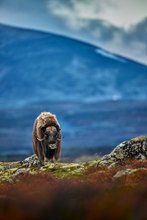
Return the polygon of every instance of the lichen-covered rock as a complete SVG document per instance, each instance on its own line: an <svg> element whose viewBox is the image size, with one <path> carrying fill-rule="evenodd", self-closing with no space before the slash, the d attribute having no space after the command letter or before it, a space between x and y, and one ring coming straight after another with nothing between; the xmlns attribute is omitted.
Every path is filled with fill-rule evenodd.
<svg viewBox="0 0 147 220"><path fill-rule="evenodd" d="M19 181L19 179L25 175L25 174L29 172L29 170L24 168L20 169L22 168L18 169L16 167L16 172L13 172L15 173L11 175L13 176L10 176L9 182L12 183Z"/></svg>
<svg viewBox="0 0 147 220"><path fill-rule="evenodd" d="M32 175L43 172L49 172L59 177L69 177L83 175L86 169L97 164L97 160L87 162L83 163L64 163L60 162L56 163L46 162L42 165L38 159L35 155L33 155L29 157L22 161L14 162L0 162L0 182L8 182L13 183L18 181L26 174L30 174Z"/></svg>
<svg viewBox="0 0 147 220"><path fill-rule="evenodd" d="M25 166L23 167L27 166L25 167L33 167L38 166L39 168L42 164L41 163L35 154L34 154L31 156L26 158L25 160L21 161L21 164Z"/></svg>
<svg viewBox="0 0 147 220"><path fill-rule="evenodd" d="M147 136L141 136L134 138L130 140L122 142L122 143L117 146L116 147L111 153L103 157L101 161L100 160L99 165L109 165L112 163L127 160L142 160L147 159Z"/></svg>
<svg viewBox="0 0 147 220"><path fill-rule="evenodd" d="M130 175L137 172L142 171L142 170L147 172L147 169L145 168L138 168L134 169L127 169L118 171L113 177L113 180L120 178L124 176Z"/></svg>
<svg viewBox="0 0 147 220"><path fill-rule="evenodd" d="M93 167L100 166L104 166L109 169L113 169L123 161L128 160L138 160L138 159L142 160L147 159L147 137L145 136L141 136L136 138L135 138L124 142L120 144L109 154L100 159L86 162L78 163L64 163L60 162L56 163L46 162L43 164L41 164L37 157L34 155L31 156L22 161L14 162L0 162L0 182L15 182L19 181L19 179L27 173L33 175L33 174L37 174L43 172L49 172L59 177L69 177L83 175L88 168ZM113 178L117 178L117 176L125 175L126 171L121 170L123 171L117 175ZM133 172L127 170L127 174L128 173Z"/></svg>

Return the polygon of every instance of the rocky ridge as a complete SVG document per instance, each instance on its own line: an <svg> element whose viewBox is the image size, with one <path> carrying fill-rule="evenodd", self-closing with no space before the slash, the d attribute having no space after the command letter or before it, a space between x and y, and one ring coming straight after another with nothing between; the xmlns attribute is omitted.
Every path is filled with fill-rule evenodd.
<svg viewBox="0 0 147 220"><path fill-rule="evenodd" d="M143 160L147 159L147 136L141 136L125 141L121 143L117 146L114 149L110 154L104 156L99 163L99 165L112 165L112 163L119 163L126 160Z"/></svg>
<svg viewBox="0 0 147 220"><path fill-rule="evenodd" d="M14 162L0 162L0 182L7 182L12 183L16 182L25 175L28 174L35 175L44 172L49 172L58 177L61 178L65 177L82 176L89 168L94 167L96 169L100 167L105 167L105 170L112 169L118 166L120 167L118 171L113 175L112 182L119 178L123 176L129 175L136 172L142 171L147 172L147 168L142 167L130 168L123 166L124 161L129 161L140 160L142 161L147 159L147 136L140 136L123 142L114 148L114 149L110 154L106 155L98 160L88 161L90 162L74 163L64 163L60 162L56 163L49 163L51 162L46 163L42 167L39 162L39 161L35 155L29 157L22 161Z"/></svg>

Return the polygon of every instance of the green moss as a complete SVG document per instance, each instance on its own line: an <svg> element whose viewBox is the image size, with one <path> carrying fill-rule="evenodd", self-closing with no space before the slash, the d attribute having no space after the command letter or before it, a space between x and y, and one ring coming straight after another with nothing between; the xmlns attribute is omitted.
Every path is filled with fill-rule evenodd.
<svg viewBox="0 0 147 220"><path fill-rule="evenodd" d="M66 163L59 163L57 164L49 164L41 168L40 170L47 172L51 172L52 173L56 176L60 177L75 176L82 175L84 170L85 170L83 164Z"/></svg>
<svg viewBox="0 0 147 220"><path fill-rule="evenodd" d="M98 160L89 161L85 163L83 163L84 168L94 167L98 165L101 160L100 159Z"/></svg>
<svg viewBox="0 0 147 220"><path fill-rule="evenodd" d="M49 172L53 174L58 177L67 177L78 176L83 175L84 172L87 168L96 164L95 161L90 161L92 162L84 163L46 163L45 166L40 167L38 166L32 166L30 167L26 164L25 164L18 162L17 163L9 162L5 163L1 162L0 165L0 182L6 182L4 181L14 182L11 180L15 177L16 180L18 178L20 173L28 173L32 175L42 172Z"/></svg>

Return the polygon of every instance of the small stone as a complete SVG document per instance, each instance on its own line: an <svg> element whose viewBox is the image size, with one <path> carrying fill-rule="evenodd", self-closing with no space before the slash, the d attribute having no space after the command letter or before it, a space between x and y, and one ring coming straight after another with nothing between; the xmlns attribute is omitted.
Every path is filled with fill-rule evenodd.
<svg viewBox="0 0 147 220"><path fill-rule="evenodd" d="M108 170L109 169L115 168L118 164L118 162L114 162L108 166Z"/></svg>
<svg viewBox="0 0 147 220"><path fill-rule="evenodd" d="M13 183L19 181L19 179L27 173L30 172L26 169L19 169L14 173L16 174L13 174L9 180L10 183Z"/></svg>
<svg viewBox="0 0 147 220"><path fill-rule="evenodd" d="M140 168L136 169L127 169L119 171L113 176L112 180L114 180L118 178L120 178L124 176L132 174L139 171L143 170L147 171L147 168Z"/></svg>

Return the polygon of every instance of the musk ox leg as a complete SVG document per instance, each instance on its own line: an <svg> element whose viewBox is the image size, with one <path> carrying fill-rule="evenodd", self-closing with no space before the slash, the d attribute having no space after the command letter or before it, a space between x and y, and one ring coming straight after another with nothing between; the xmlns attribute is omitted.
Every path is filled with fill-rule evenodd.
<svg viewBox="0 0 147 220"><path fill-rule="evenodd" d="M57 147L55 151L55 155L54 155L56 160L58 160L61 156L61 132L59 132L57 140Z"/></svg>
<svg viewBox="0 0 147 220"><path fill-rule="evenodd" d="M48 162L49 160L49 155L48 157L49 153L49 150L47 145L46 143L43 147L43 152L44 158L44 162Z"/></svg>
<svg viewBox="0 0 147 220"><path fill-rule="evenodd" d="M61 156L61 140L58 144L57 142L57 147L55 151L55 155L54 155L56 160L58 160Z"/></svg>
<svg viewBox="0 0 147 220"><path fill-rule="evenodd" d="M41 143L38 142L36 146L36 154L40 162L43 163L44 162L44 158L43 151Z"/></svg>
<svg viewBox="0 0 147 220"><path fill-rule="evenodd" d="M32 140L33 150L36 155L37 155L37 147L38 141L35 139Z"/></svg>
<svg viewBox="0 0 147 220"><path fill-rule="evenodd" d="M56 149L49 149L48 147L47 151L47 155L46 156L50 162L54 162L54 157Z"/></svg>

